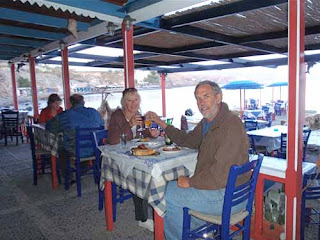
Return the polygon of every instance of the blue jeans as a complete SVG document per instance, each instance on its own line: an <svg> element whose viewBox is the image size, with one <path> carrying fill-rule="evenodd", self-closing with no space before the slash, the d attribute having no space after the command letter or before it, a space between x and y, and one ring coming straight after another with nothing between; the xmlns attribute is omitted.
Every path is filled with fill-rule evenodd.
<svg viewBox="0 0 320 240"><path fill-rule="evenodd" d="M168 183L166 191L165 196L167 207L166 215L164 217L164 229L166 240L178 240L182 239L183 211L183 207L187 207L194 210L204 213L216 215L221 215L222 213L224 197L225 189L213 190L203 190L192 188L179 188L177 185L177 181L172 181ZM204 222L196 218L192 217L192 227L198 226ZM246 207L242 204L231 209L233 213L235 213L240 211Z"/></svg>

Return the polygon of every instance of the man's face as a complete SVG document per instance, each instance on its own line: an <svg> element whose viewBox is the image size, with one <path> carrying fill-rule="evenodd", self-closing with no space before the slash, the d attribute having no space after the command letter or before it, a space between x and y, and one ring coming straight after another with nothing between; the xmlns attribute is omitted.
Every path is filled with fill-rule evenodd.
<svg viewBox="0 0 320 240"><path fill-rule="evenodd" d="M203 116L205 118L209 121L212 121L214 118L218 113L220 108L220 104L222 99L222 94L220 93L216 95L215 96L214 91L212 88L209 84L205 84L198 87L195 94L196 99L199 110Z"/></svg>

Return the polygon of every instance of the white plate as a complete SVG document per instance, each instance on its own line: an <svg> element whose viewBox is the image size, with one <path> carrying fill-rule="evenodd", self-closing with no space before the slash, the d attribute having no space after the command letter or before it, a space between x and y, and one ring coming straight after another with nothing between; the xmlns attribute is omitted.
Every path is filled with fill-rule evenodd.
<svg viewBox="0 0 320 240"><path fill-rule="evenodd" d="M181 151L181 147L180 150L176 151L172 150L167 151L169 150L165 151L162 147L162 152L165 153L179 153ZM171 149L175 148L175 146L171 146L173 147L167 147L165 148Z"/></svg>

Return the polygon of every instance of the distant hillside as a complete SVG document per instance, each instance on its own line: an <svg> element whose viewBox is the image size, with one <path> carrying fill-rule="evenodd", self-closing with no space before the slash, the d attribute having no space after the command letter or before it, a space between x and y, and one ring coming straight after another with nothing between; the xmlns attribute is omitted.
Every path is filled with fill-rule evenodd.
<svg viewBox="0 0 320 240"><path fill-rule="evenodd" d="M222 86L229 81L250 79L264 84L274 81L286 81L286 74L279 74L278 69L262 68L245 68L241 69L235 69L208 71L191 72L168 74L166 78L166 87L194 86L199 82L205 80L211 80L216 82ZM89 83L91 86L106 85L124 85L124 76L122 70L110 70L105 72L91 71L82 71L70 69L70 75L71 89L73 84ZM48 97L48 92L42 93L42 90L50 88L62 95L61 66L54 67L43 65L36 65L36 76L38 93L39 99ZM0 62L0 106L8 105L12 105L12 98L11 77L10 68L6 62ZM30 80L29 66L26 63L16 74L16 79L23 78ZM135 74L136 82L145 81L148 72L136 71ZM31 101L31 97L23 97L19 96L19 101L23 102L27 100Z"/></svg>

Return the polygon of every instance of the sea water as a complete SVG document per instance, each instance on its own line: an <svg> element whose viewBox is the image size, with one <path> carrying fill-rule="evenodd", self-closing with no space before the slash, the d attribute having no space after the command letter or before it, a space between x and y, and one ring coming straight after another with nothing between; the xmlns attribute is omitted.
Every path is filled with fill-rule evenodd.
<svg viewBox="0 0 320 240"><path fill-rule="evenodd" d="M189 86L187 87L182 87L166 89L166 117L174 117L173 125L180 126L180 118L184 113L186 109L190 108L195 113L194 118L201 118L201 115L198 109L194 95L195 86ZM288 87L281 87L281 95L280 92L280 87L273 87L275 88L268 87L261 89L245 90L245 97L247 100L252 99L258 100L261 105L265 105L273 100L275 101L280 99L286 101L288 100ZM161 89L160 89L144 90L139 90L139 94L141 95L141 112L145 113L148 111L153 111L162 116L162 102ZM320 87L320 80L315 80L309 79L306 84L306 110L312 110L320 112L320 105L319 103L320 95L319 91ZM227 90L223 89L223 101L227 103L230 109L240 109L240 90ZM84 95L85 105L96 109L100 106L102 99L101 94L90 94L88 95ZM107 99L111 108L115 109L115 108L120 107L120 100L123 93L113 93L109 95ZM46 106L46 100L39 101L39 111ZM19 108L22 109L24 108L23 104L20 104ZM242 100L244 97L244 92L242 89ZM29 106L33 106L29 102ZM32 111L30 113L32 116Z"/></svg>

